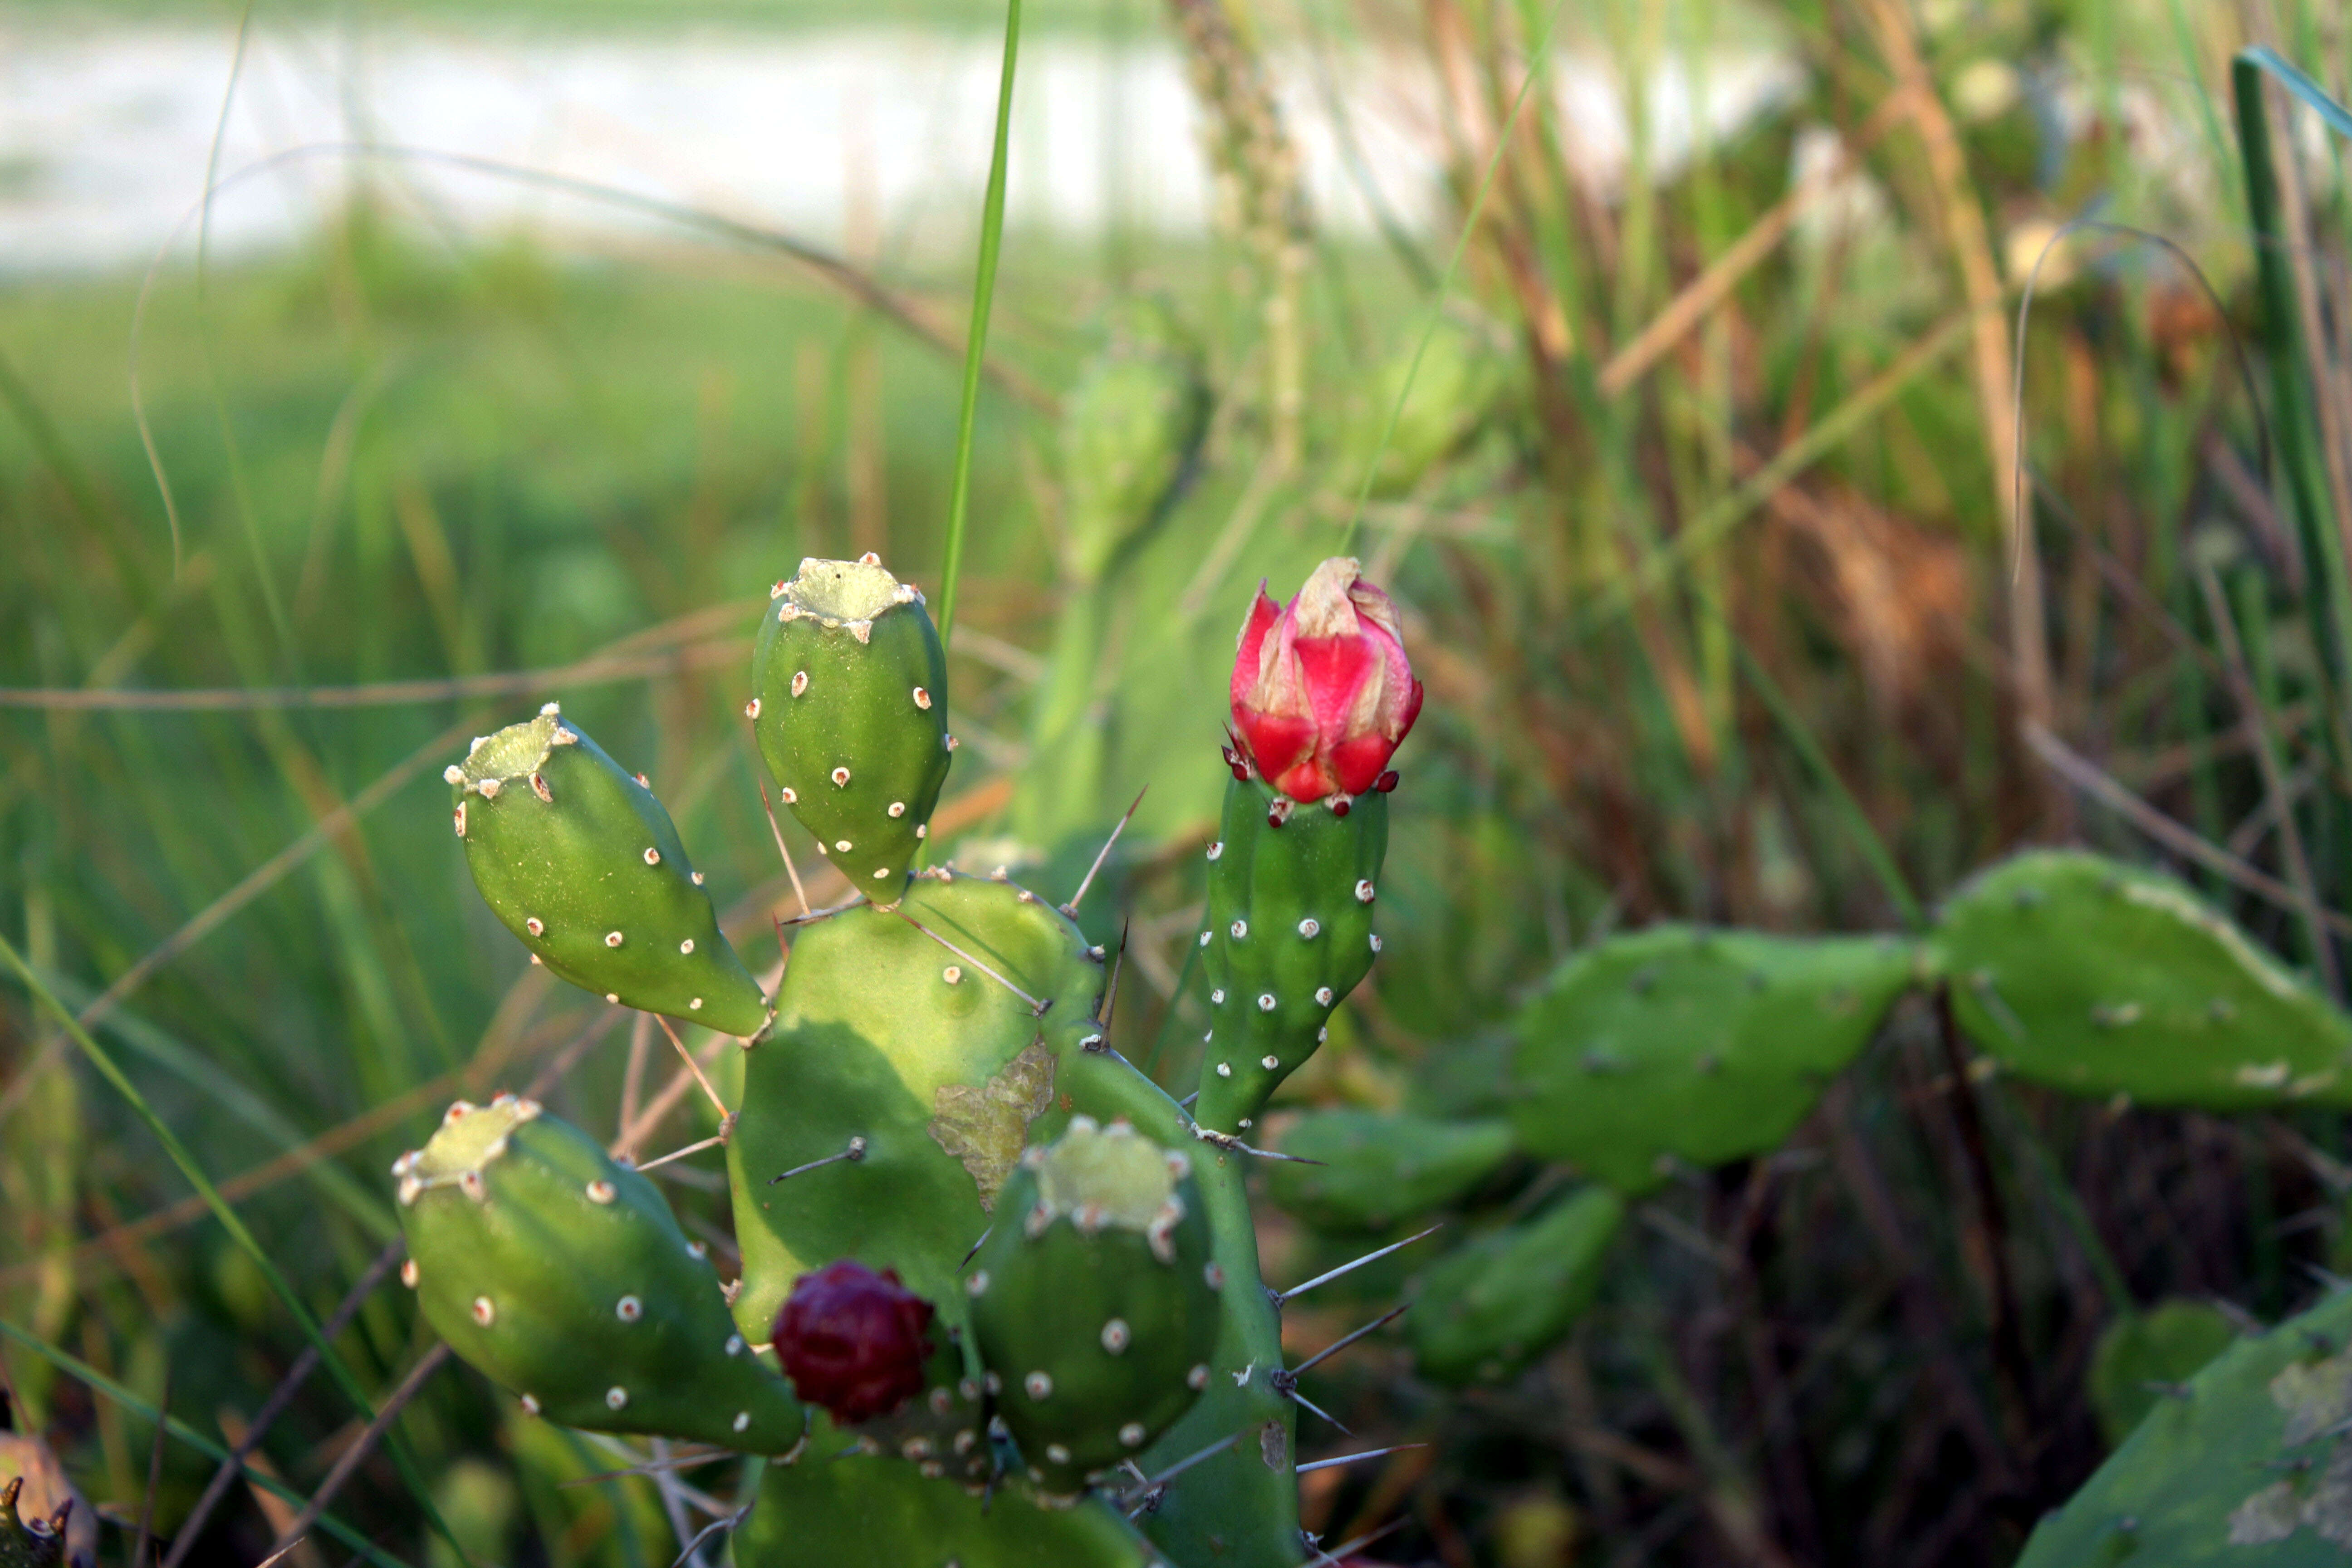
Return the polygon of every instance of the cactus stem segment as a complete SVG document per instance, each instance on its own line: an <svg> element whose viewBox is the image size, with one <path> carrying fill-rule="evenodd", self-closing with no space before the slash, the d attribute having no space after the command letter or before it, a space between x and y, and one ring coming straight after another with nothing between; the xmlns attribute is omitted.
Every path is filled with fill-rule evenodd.
<svg viewBox="0 0 2352 1568"><path fill-rule="evenodd" d="M807 1172L840 1162L859 1163L865 1158L868 1148L867 1139L861 1135L851 1137L846 1147L840 1152L821 1158L787 1170L771 1178L767 1184L773 1185Z"/></svg>
<svg viewBox="0 0 2352 1568"><path fill-rule="evenodd" d="M929 939L994 980L1029 1006L1033 1016L1043 1016L1051 1002L1034 997L985 963L948 941L909 915L900 912L899 918Z"/></svg>
<svg viewBox="0 0 2352 1568"><path fill-rule="evenodd" d="M1123 832L1133 817L1148 790L1148 784L1144 790L1140 790L1119 821L1114 827L1076 890L1067 901L1059 907L1063 915L1075 917L1076 910Z"/></svg>
<svg viewBox="0 0 2352 1568"><path fill-rule="evenodd" d="M1277 1310L1292 1299L1413 1244L1444 1227L1441 1221L1414 1235L1370 1252L1286 1290L1279 1290L1268 1286L1266 1294Z"/></svg>

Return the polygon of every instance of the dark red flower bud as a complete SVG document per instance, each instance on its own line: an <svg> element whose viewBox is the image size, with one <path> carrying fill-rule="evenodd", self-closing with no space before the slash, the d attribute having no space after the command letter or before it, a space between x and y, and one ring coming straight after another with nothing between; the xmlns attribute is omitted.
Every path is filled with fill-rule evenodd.
<svg viewBox="0 0 2352 1568"><path fill-rule="evenodd" d="M929 1331L934 1313L932 1305L904 1288L895 1269L875 1272L855 1259L843 1258L798 1278L776 1319L772 1339L781 1364L801 1397L825 1409L838 1421L853 1424L890 1414L923 1389L925 1364L932 1352Z"/></svg>

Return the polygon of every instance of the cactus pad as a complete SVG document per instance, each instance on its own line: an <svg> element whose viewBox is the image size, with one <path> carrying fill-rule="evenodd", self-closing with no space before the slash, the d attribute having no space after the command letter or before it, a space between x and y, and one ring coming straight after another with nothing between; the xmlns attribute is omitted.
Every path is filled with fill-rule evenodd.
<svg viewBox="0 0 2352 1568"><path fill-rule="evenodd" d="M1027 1140L1030 1124L1055 1106L1061 1058L1103 1032L1094 1021L1106 970L1068 918L1011 883L935 872L915 879L897 912L862 905L807 928L798 936L779 992L775 1029L745 1057L742 1105L728 1153L745 1285L734 1306L746 1334L763 1334L801 1269L845 1256L898 1271L908 1289L933 1302L951 1325L963 1321L960 1263L990 1224L989 1210Z"/></svg>
<svg viewBox="0 0 2352 1568"><path fill-rule="evenodd" d="M735 1568L1170 1568L1163 1559L1110 1506L1091 1498L1069 1509L1041 1507L1015 1489L1001 1489L992 1499L961 1487L922 1479L915 1468L889 1460L853 1456L767 1468L754 1508L732 1540Z"/></svg>
<svg viewBox="0 0 2352 1568"><path fill-rule="evenodd" d="M1424 1274L1405 1326L1423 1375L1448 1384L1499 1378L1529 1363L1566 1334L1592 1300L1607 1250L1622 1224L1624 1203L1606 1187L1584 1188L1530 1220L1490 1233L1445 1258Z"/></svg>
<svg viewBox="0 0 2352 1568"><path fill-rule="evenodd" d="M2044 1519L2028 1542L2019 1568L2315 1568L2343 1563L2352 1533L2352 1291L2341 1291L2263 1335L2240 1340L2151 1409L2120 1447L2064 1507Z"/></svg>
<svg viewBox="0 0 2352 1568"><path fill-rule="evenodd" d="M1569 958L1518 1016L1511 1119L1524 1147L1633 1195L1659 1184L1675 1159L1705 1167L1775 1149L1810 1111L1827 1080L1860 1053L1915 973L1916 950L1892 940L1871 938L1793 939L1668 925L1611 939Z"/></svg>
<svg viewBox="0 0 2352 1568"><path fill-rule="evenodd" d="M1060 437L1065 499L1062 535L1065 575L1076 585L1097 584L1132 541L1154 523L1165 509L1206 432L1210 401L1198 350L1167 306L1152 300L1129 301L1113 325L1109 344L1086 367L1064 401Z"/></svg>
<svg viewBox="0 0 2352 1568"><path fill-rule="evenodd" d="M2352 1105L2352 1021L2178 880L2083 852L2046 851L2023 854L1973 879L1947 903L1935 942L1951 978L1955 1016L1977 1046L2024 1079L2088 1096L2126 1095L2138 1103L2224 1110L2268 1107L2303 1100Z"/></svg>
<svg viewBox="0 0 2352 1568"><path fill-rule="evenodd" d="M2164 1395L2164 1385L2182 1385L2229 1347L2238 1335L2227 1315L2208 1302L2173 1298L2145 1312L2128 1313L2109 1323L2099 1338L2085 1383L2104 1436L2110 1447L2119 1446Z"/></svg>
<svg viewBox="0 0 2352 1568"><path fill-rule="evenodd" d="M1282 1152L1320 1163L1276 1163L1267 1170L1268 1195L1278 1207L1322 1231L1339 1233L1380 1231L1458 1200L1497 1170L1516 1148L1509 1124L1499 1121L1451 1121L1413 1115L1338 1110L1308 1112L1283 1133Z"/></svg>
<svg viewBox="0 0 2352 1568"><path fill-rule="evenodd" d="M895 578L870 554L855 563L804 559L794 579L776 584L754 653L750 715L760 751L789 808L857 890L882 906L898 903L949 770L952 742L946 730L947 671L943 647L919 591Z"/></svg>
<svg viewBox="0 0 2352 1568"><path fill-rule="evenodd" d="M586 1135L525 1100L503 1095L485 1108L457 1102L430 1142L396 1163L401 1215L414 1268L405 1272L433 1328L468 1363L522 1398L526 1408L566 1426L684 1436L749 1453L787 1453L804 1436L803 1411L782 1379L761 1363L730 1321L718 1279L648 1178L614 1161Z"/></svg>
<svg viewBox="0 0 2352 1568"><path fill-rule="evenodd" d="M1186 1412L1209 1379L1208 1363L1217 1339L1223 1272L1213 1261L1207 1220L1187 1153L1163 1149L1118 1121L1106 1129L1077 1116L1055 1144L1029 1150L1005 1190L998 1219L965 1277L978 1349L999 1390L997 1408L1020 1447L1033 1479L1053 1494L1077 1493L1089 1474L1136 1456Z"/></svg>
<svg viewBox="0 0 2352 1568"><path fill-rule="evenodd" d="M1219 840L1211 848L1207 925L1202 936L1212 1005L1197 1115L1202 1125L1230 1135L1248 1128L1275 1089L1315 1051L1333 1008L1369 972L1378 945L1371 925L1388 833L1387 796L1378 792L1301 807L1254 779L1234 778L1227 790Z"/></svg>
<svg viewBox="0 0 2352 1568"><path fill-rule="evenodd" d="M476 741L463 762L444 773L454 791L454 822L474 879L487 904L552 973L622 1005L688 1020L741 1037L756 1035L768 1020L765 996L719 929L714 910L663 805L641 779L633 778L551 703L535 718Z"/></svg>

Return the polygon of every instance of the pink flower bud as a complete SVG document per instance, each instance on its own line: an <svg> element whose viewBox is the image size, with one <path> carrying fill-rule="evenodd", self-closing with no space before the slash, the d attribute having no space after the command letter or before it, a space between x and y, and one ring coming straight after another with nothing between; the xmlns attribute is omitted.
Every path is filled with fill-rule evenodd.
<svg viewBox="0 0 2352 1568"><path fill-rule="evenodd" d="M1396 607L1384 592L1362 581L1354 558L1332 558L1321 563L1288 605L1278 605L1261 585L1241 633L1230 689L1232 721L1243 761L1278 792L1301 803L1360 795L1382 780L1389 760L1417 718L1424 694L1403 651Z"/></svg>
<svg viewBox="0 0 2352 1568"><path fill-rule="evenodd" d="M801 1397L824 1408L840 1422L854 1424L890 1414L923 1389L931 1346L929 1335L934 1307L904 1288L894 1268L876 1273L854 1259L843 1258L799 1277L779 1312L772 1339L782 1366Z"/></svg>

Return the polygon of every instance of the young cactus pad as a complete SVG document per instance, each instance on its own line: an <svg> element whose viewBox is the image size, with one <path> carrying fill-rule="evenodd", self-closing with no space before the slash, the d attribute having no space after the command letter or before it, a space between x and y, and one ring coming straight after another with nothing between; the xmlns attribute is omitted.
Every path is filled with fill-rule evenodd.
<svg viewBox="0 0 2352 1568"><path fill-rule="evenodd" d="M786 1454L806 1431L803 1409L782 1380L759 1361L730 1319L717 1276L648 1178L614 1161L589 1137L526 1100L502 1095L487 1107L456 1102L425 1148L404 1154L394 1168L411 1265L404 1271L433 1328L470 1364L520 1397L526 1408L562 1426L690 1438L748 1453Z"/></svg>
<svg viewBox="0 0 2352 1568"><path fill-rule="evenodd" d="M750 715L761 754L786 805L854 888L881 906L898 903L949 770L952 742L947 731L947 671L943 647L919 591L898 581L870 554L852 562L803 559L795 578L777 584L754 651Z"/></svg>
<svg viewBox="0 0 2352 1568"><path fill-rule="evenodd" d="M2099 1337L2085 1384L2105 1439L2111 1447L2120 1446L2147 1413L2166 1396L2164 1389L2182 1385L2231 1345L2238 1332L2227 1314L2207 1301L2175 1297L2147 1310L2125 1313L2109 1323Z"/></svg>
<svg viewBox="0 0 2352 1568"><path fill-rule="evenodd" d="M2352 1291L2338 1290L2318 1305L2258 1337L2242 1339L2156 1404L2126 1439L2065 1506L2044 1519L2030 1540L2017 1568L2333 1568L2352 1546Z"/></svg>
<svg viewBox="0 0 2352 1568"><path fill-rule="evenodd" d="M555 975L622 1005L686 1019L733 1036L751 1037L766 1026L766 997L719 929L711 903L660 800L549 704L537 717L476 741L464 760L444 774L454 790L454 823L477 887L491 910Z"/></svg>
<svg viewBox="0 0 2352 1568"><path fill-rule="evenodd" d="M2091 1097L2127 1096L2137 1103L2223 1110L2256 1109L2305 1100L2340 1106L2352 1102L2352 1021L2178 880L2083 852L2042 851L2021 855L1972 880L1948 901L1934 941L1950 977L1956 1019L1976 1046L2022 1078Z"/></svg>
<svg viewBox="0 0 2352 1568"><path fill-rule="evenodd" d="M1150 299L1129 301L1114 321L1108 348L1089 363L1065 399L1059 433L1065 496L1062 534L1064 575L1074 587L1096 586L1135 540L1160 519L1205 436L1211 402L1199 352L1166 304Z"/></svg>
<svg viewBox="0 0 2352 1568"><path fill-rule="evenodd" d="M998 1219L966 1275L973 1331L984 1363L1002 1384L997 1409L1019 1445L1033 1479L1053 1494L1076 1494L1090 1474L1135 1457L1185 1413L1206 1384L1219 1326L1223 1271L1212 1260L1209 1230L1189 1156L1140 1137L1124 1121L1103 1128L1079 1116L1052 1146L1029 1150L1004 1192Z"/></svg>
<svg viewBox="0 0 2352 1568"><path fill-rule="evenodd" d="M767 1468L751 1513L732 1539L734 1568L1171 1568L1118 1510L1095 1498L1070 1508L1042 1508L1012 1487L993 1493L921 1477L917 1468L894 1459L849 1456Z"/></svg>
<svg viewBox="0 0 2352 1568"><path fill-rule="evenodd" d="M1916 949L1880 937L1798 940L1667 924L1604 942L1566 960L1517 1016L1511 1119L1523 1146L1634 1196L1663 1183L1675 1160L1707 1167L1777 1148L1811 1110L1827 1081L1860 1052L1916 973Z"/></svg>
<svg viewBox="0 0 2352 1568"><path fill-rule="evenodd" d="M1609 1247L1622 1224L1624 1203L1606 1187L1586 1187L1528 1221L1490 1233L1448 1257L1424 1275L1404 1324L1423 1375L1449 1384L1500 1378L1527 1364L1565 1335L1591 1303Z"/></svg>
<svg viewBox="0 0 2352 1568"><path fill-rule="evenodd" d="M1301 806L1253 778L1234 778L1228 786L1219 839L1209 848L1209 900L1202 941L1212 1003L1198 1117L1202 1126L1232 1135L1248 1128L1280 1083L1313 1055L1333 1008L1369 972L1378 947L1371 925L1388 833L1387 795L1376 791Z"/></svg>
<svg viewBox="0 0 2352 1568"><path fill-rule="evenodd" d="M728 1154L745 1285L734 1306L744 1332L761 1336L802 1269L845 1256L892 1269L953 1323L963 1321L960 1263L991 1222L989 1211L1037 1120L1054 1106L1064 1058L1104 1035L1096 1018L1107 971L1075 924L1043 900L1010 883L934 872L914 879L898 912L861 906L803 930L780 987L775 1029L745 1057L742 1102Z"/></svg>
<svg viewBox="0 0 2352 1568"><path fill-rule="evenodd" d="M1265 1171L1269 1198L1284 1211L1327 1233L1379 1232L1465 1197L1510 1159L1516 1145L1508 1123L1499 1121L1452 1121L1413 1115L1331 1109L1306 1113L1282 1134L1281 1152L1316 1163L1278 1163Z"/></svg>

